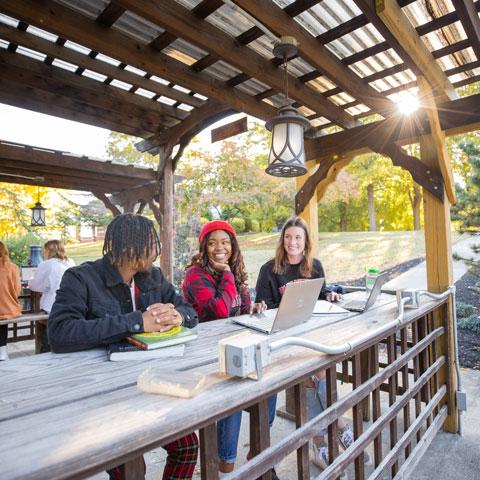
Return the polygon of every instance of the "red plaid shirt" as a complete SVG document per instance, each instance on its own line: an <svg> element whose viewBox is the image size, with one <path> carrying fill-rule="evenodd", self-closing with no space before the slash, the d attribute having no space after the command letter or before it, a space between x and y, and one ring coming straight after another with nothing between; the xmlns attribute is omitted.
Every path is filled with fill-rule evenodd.
<svg viewBox="0 0 480 480"><path fill-rule="evenodd" d="M182 292L185 299L196 310L200 322L202 322L225 318L249 312L251 301L248 287L246 284L239 295L236 287L233 273L229 271L224 272L214 277L199 265L194 265L186 270L182 285Z"/></svg>

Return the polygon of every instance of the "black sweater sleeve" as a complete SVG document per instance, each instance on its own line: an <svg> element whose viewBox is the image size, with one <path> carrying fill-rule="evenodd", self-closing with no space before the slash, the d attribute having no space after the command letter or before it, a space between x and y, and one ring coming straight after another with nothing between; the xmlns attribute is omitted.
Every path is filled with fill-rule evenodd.
<svg viewBox="0 0 480 480"><path fill-rule="evenodd" d="M282 296L278 290L278 283L274 273L273 272L273 262L268 262L262 266L260 270L256 285L256 295L255 302L265 301L267 305L268 309L274 308L278 308Z"/></svg>

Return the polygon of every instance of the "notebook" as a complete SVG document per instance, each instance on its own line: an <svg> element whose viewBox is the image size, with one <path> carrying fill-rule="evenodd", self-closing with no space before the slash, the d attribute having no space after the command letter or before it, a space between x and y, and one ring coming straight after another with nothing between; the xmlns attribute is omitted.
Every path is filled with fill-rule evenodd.
<svg viewBox="0 0 480 480"><path fill-rule="evenodd" d="M382 286L386 283L388 274L384 273L377 276L373 287L367 300L346 300L336 303L341 307L350 311L363 313L364 312L373 306L381 292Z"/></svg>
<svg viewBox="0 0 480 480"><path fill-rule="evenodd" d="M324 278L311 279L288 283L286 286L278 309L267 310L261 314L243 315L231 318L235 323L269 334L273 333L280 330L284 330L300 324L310 319L323 284Z"/></svg>

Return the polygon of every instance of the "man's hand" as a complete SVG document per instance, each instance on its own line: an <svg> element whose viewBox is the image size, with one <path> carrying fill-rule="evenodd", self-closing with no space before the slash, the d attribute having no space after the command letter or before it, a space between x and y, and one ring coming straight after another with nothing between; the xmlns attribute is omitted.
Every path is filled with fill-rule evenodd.
<svg viewBox="0 0 480 480"><path fill-rule="evenodd" d="M255 303L251 303L249 312L250 314L257 313L262 313L267 310L267 304L262 300L261 302Z"/></svg>
<svg viewBox="0 0 480 480"><path fill-rule="evenodd" d="M330 292L326 294L326 300L330 302L333 302L340 301L342 298L343 297L339 294L335 292Z"/></svg>
<svg viewBox="0 0 480 480"><path fill-rule="evenodd" d="M180 325L183 323L183 317L175 308L173 304L168 303L168 304L157 303L149 306L146 311L142 313L144 328L144 332L163 332Z"/></svg>

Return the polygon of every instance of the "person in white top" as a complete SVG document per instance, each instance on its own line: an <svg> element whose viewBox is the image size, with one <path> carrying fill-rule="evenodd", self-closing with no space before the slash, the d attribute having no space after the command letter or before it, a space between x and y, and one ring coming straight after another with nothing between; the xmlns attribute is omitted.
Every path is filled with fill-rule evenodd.
<svg viewBox="0 0 480 480"><path fill-rule="evenodd" d="M75 265L75 262L67 257L63 242L59 240L49 240L44 245L44 260L39 265L34 277L29 284L29 288L33 291L42 293L40 301L40 308L49 314L53 304L62 278L65 271L69 268Z"/></svg>

